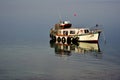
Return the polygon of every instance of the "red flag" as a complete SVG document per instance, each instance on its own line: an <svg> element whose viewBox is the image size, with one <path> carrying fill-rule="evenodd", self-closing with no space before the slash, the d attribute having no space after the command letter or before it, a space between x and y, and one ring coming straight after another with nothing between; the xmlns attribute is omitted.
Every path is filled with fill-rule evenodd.
<svg viewBox="0 0 120 80"><path fill-rule="evenodd" d="M74 16L77 16L76 12L75 14L74 12Z"/></svg>

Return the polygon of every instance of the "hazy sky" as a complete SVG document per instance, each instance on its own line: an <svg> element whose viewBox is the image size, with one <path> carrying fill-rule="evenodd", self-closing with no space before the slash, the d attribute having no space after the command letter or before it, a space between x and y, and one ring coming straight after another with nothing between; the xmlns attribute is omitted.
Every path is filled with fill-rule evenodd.
<svg viewBox="0 0 120 80"><path fill-rule="evenodd" d="M61 14L68 14L69 12L72 13L76 11L76 12L81 10L85 8L91 6L92 8L91 3L93 3L104 3L102 4L112 2L112 3L115 2L113 3L117 2L116 3L120 2L120 0L0 0L0 16L26 16L41 15L39 16L43 15L43 16L47 14L57 14L61 12ZM99 4L98 5L98 6L95 4L94 5L93 7L100 7L99 6Z"/></svg>
<svg viewBox="0 0 120 80"><path fill-rule="evenodd" d="M66 18L76 22L77 21L82 21L86 20L86 22L89 22L92 17L93 22L94 24L94 21L102 23L102 19L104 18L108 18L119 19L120 9L120 0L0 0L0 23L5 23L3 22L9 21L7 22L14 20L19 22L19 20L22 21L24 20L25 22L31 20L35 21L41 20L43 22L47 21L48 22L53 20L53 21L57 21L61 15L62 19ZM74 17L74 14L77 14L77 17ZM52 20L51 19L52 17Z"/></svg>

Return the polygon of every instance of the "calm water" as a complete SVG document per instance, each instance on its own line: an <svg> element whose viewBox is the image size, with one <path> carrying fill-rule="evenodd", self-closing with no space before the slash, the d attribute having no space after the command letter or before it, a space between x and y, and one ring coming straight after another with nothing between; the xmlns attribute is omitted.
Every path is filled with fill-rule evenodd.
<svg viewBox="0 0 120 80"><path fill-rule="evenodd" d="M10 0L12 1L6 0L1 0L0 3L0 80L120 80L120 40L119 30L120 20L120 2L116 0L114 1L105 0L97 1L92 0L90 1L75 0L75 1L72 0L68 1L69 0L63 1L65 0L58 1L54 0L50 1L43 1L33 0L35 1L27 0L22 0L18 1ZM80 27L81 26L85 26L90 27L95 25L96 23L101 25L102 29L103 28L106 41L106 44L104 43L103 34L101 35L99 43L78 43L78 45L73 44L69 45L57 44L50 41L49 34L49 30L59 19L59 11L63 19L68 19L72 22L74 26ZM72 15L76 12L76 16ZM70 4L66 5L67 1L68 3ZM63 3L63 6L59 5Z"/></svg>

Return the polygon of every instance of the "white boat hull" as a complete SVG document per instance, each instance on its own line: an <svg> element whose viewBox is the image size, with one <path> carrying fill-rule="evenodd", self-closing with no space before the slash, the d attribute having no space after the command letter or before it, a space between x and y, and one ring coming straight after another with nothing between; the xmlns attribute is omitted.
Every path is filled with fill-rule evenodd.
<svg viewBox="0 0 120 80"><path fill-rule="evenodd" d="M98 42L100 34L99 32L95 32L97 33L92 33L80 35L76 36L78 37L78 41L83 42Z"/></svg>

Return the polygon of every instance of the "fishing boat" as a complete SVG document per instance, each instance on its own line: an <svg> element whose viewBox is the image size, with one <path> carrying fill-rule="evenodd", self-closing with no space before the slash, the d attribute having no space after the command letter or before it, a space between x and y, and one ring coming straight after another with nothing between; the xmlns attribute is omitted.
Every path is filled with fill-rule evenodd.
<svg viewBox="0 0 120 80"><path fill-rule="evenodd" d="M70 21L62 21L64 22L60 21L59 23L55 24L55 25L52 29L51 27L50 34L50 38L54 41L58 42L59 43L69 43L78 41L83 42L98 42L101 31L101 30L97 28L98 26L97 24L96 27L92 29L88 28L78 28L72 27L72 23L71 25Z"/></svg>

